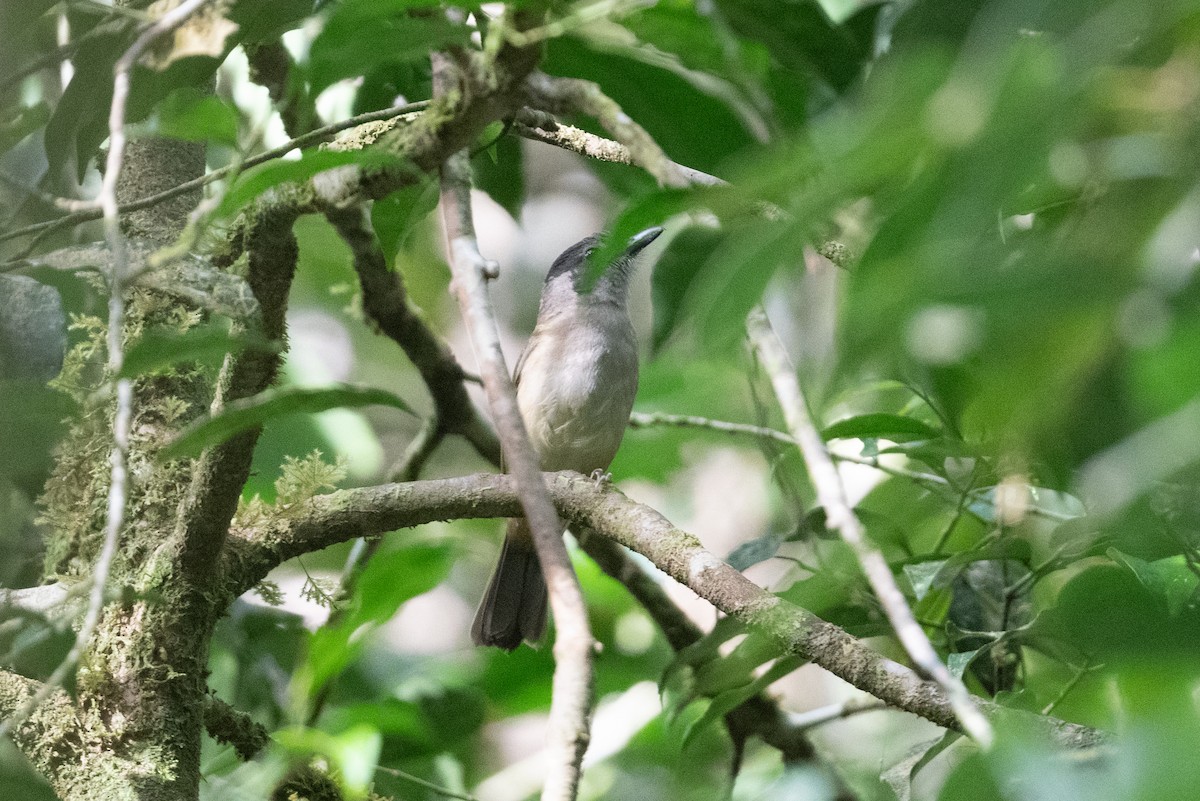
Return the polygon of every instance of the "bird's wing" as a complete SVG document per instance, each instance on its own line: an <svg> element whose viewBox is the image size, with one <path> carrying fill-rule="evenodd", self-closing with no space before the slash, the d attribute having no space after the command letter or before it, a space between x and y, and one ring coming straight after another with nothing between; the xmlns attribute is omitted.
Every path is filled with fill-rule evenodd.
<svg viewBox="0 0 1200 801"><path fill-rule="evenodd" d="M530 339L526 344L521 353L516 364L513 375L513 380L514 392L519 386L521 374L530 352L533 340L532 335ZM505 461L502 450L500 467L502 471L506 470Z"/></svg>
<svg viewBox="0 0 1200 801"><path fill-rule="evenodd" d="M519 387L522 371L531 350L531 345L535 339L532 333L530 338L523 349L516 364L513 375L513 381L514 389Z"/></svg>

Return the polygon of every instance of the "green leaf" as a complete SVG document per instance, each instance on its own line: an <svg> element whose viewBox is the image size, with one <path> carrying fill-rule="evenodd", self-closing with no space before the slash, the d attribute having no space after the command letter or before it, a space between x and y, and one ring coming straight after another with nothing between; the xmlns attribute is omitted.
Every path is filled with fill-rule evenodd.
<svg viewBox="0 0 1200 801"><path fill-rule="evenodd" d="M615 220L591 258L588 275L589 281L598 278L603 269L614 261L625 248L631 237L652 226L661 225L673 216L704 205L704 197L713 190L707 187L696 187L688 189L670 189L656 190L631 202Z"/></svg>
<svg viewBox="0 0 1200 801"><path fill-rule="evenodd" d="M223 198L216 212L217 217L229 217L267 190L286 182L303 181L327 170L350 165L357 165L363 168L394 167L405 163L401 158L377 150L349 151L310 150L302 152L300 159L284 159L271 161L251 169L240 175Z"/></svg>
<svg viewBox="0 0 1200 801"><path fill-rule="evenodd" d="M1150 593L1162 599L1170 615L1175 616L1184 609L1196 594L1200 579L1189 565L1186 557L1182 555L1151 561L1146 561L1124 553L1114 548L1108 548L1107 555L1114 561L1126 567Z"/></svg>
<svg viewBox="0 0 1200 801"><path fill-rule="evenodd" d="M784 540L777 534L771 533L758 538L740 543L728 556L725 561L736 570L743 571L752 566L772 558L775 556Z"/></svg>
<svg viewBox="0 0 1200 801"><path fill-rule="evenodd" d="M393 264L397 253L417 227L418 223L436 208L439 193L437 181L423 180L417 183L407 186L372 204L371 213L372 224L379 239L381 248L389 264Z"/></svg>
<svg viewBox="0 0 1200 801"><path fill-rule="evenodd" d="M249 43L270 40L289 30L298 27L303 20L313 12L314 0L271 0L267 3L260 0L235 0L227 15L230 20L239 26L235 35L239 41Z"/></svg>
<svg viewBox="0 0 1200 801"><path fill-rule="evenodd" d="M690 665L673 665L660 677L659 690L661 704L668 723L674 723L686 707L697 699L698 695L695 688L695 672Z"/></svg>
<svg viewBox="0 0 1200 801"><path fill-rule="evenodd" d="M930 589L942 589L948 587L965 567L975 562L1012 560L1027 566L1032 558L1032 547L1028 541L1017 537L1007 537L999 539L987 539L976 547L955 554L940 562L941 566L931 579Z"/></svg>
<svg viewBox="0 0 1200 801"><path fill-rule="evenodd" d="M705 261L723 237L722 232L715 228L698 226L686 229L673 237L656 262L652 277L652 301L654 318L652 340L652 349L656 354L667 341L679 323L684 312L684 300Z"/></svg>
<svg viewBox="0 0 1200 801"><path fill-rule="evenodd" d="M803 229L789 223L755 221L749 224L735 224L720 246L709 258L688 299L687 314L695 319L701 328L701 341L707 352L735 350L744 339L746 317L750 310L761 301L764 290L777 269L784 266L797 267L803 264Z"/></svg>
<svg viewBox="0 0 1200 801"><path fill-rule="evenodd" d="M360 724L335 735L311 727L293 726L278 730L272 734L272 739L284 748L299 756L321 755L329 758L335 769L332 773L339 778L342 790L351 799L365 798L378 762L383 740L377 728L367 724Z"/></svg>
<svg viewBox="0 0 1200 801"><path fill-rule="evenodd" d="M788 656L780 658L761 675L744 685L718 693L700 716L688 723L683 736L683 747L687 748L705 728L724 719L725 715L752 697L766 690L770 685L793 672L808 661L797 656Z"/></svg>
<svg viewBox="0 0 1200 801"><path fill-rule="evenodd" d="M706 696L712 696L733 688L740 687L751 681L755 670L760 666L780 655L780 646L774 638L760 632L750 631L745 638L727 655L711 659L696 667L696 688L699 693Z"/></svg>
<svg viewBox="0 0 1200 801"><path fill-rule="evenodd" d="M49 121L51 114L49 106L44 102L40 102L33 105L20 108L13 119L0 123L0 152L9 150L34 131L43 126Z"/></svg>
<svg viewBox="0 0 1200 801"><path fill-rule="evenodd" d="M507 133L500 135L503 127L493 130L496 126L491 126L483 135L483 141L490 141L499 135L499 139L484 151L475 155L471 161L475 186L484 191L516 220L520 219L525 196L524 168L522 142L514 135Z"/></svg>
<svg viewBox="0 0 1200 801"><path fill-rule="evenodd" d="M53 465L52 457L54 446L67 431L63 421L77 411L66 395L51 389L41 380L0 378L0 451L6 455L0 462L0 480L9 479L27 491L31 498L42 490L42 486Z"/></svg>
<svg viewBox="0 0 1200 801"><path fill-rule="evenodd" d="M206 363L215 363L226 355L249 349L267 353L279 353L282 345L250 332L230 333L228 326L214 322L185 331L153 330L144 333L126 353L121 376L130 377L149 372L177 363L191 361Z"/></svg>
<svg viewBox="0 0 1200 801"><path fill-rule="evenodd" d="M913 781L921 769L962 736L957 732L950 731L935 740L926 741L913 746L903 757L881 773L879 778L895 791L896 801L911 801L913 796Z"/></svg>
<svg viewBox="0 0 1200 801"><path fill-rule="evenodd" d="M9 32L24 32L28 26L32 26L38 18L53 7L58 5L57 0L22 0L24 2L0 3L0 29Z"/></svg>
<svg viewBox="0 0 1200 801"><path fill-rule="evenodd" d="M121 53L132 43L134 32L132 23L100 31L81 42L72 59L75 69L74 76L63 92L46 127L44 144L51 178L64 184L82 178L88 162L107 134L107 117L112 95L114 66Z"/></svg>
<svg viewBox="0 0 1200 801"><path fill-rule="evenodd" d="M637 121L675 161L708 172L716 172L722 163L754 142L755 115L745 113L746 102L724 77L688 70L671 54L649 53L647 48L612 37L587 38L583 36L569 35L552 39L546 46L542 67L547 73L596 81L630 118Z"/></svg>
<svg viewBox="0 0 1200 801"><path fill-rule="evenodd" d="M904 565L903 571L913 587L915 597L920 602L933 586L935 580L942 571L949 560L937 560Z"/></svg>
<svg viewBox="0 0 1200 801"><path fill-rule="evenodd" d="M815 560L818 569L811 575L796 583L780 594L783 599L802 607L835 624L848 629L859 636L866 636L863 630L876 631L878 618L877 611L870 599L871 595L852 550L843 542L839 540L823 543Z"/></svg>
<svg viewBox="0 0 1200 801"><path fill-rule="evenodd" d="M216 415L199 420L186 428L160 452L160 459L175 459L199 455L205 448L217 444L242 431L259 426L274 418L289 414L304 413L316 413L335 408L346 407L352 408L370 405L386 405L416 415L404 400L392 393L381 389L341 385L332 387L315 389L295 387L267 391L253 397L231 403Z"/></svg>
<svg viewBox="0 0 1200 801"><path fill-rule="evenodd" d="M408 754L423 754L432 753L438 744L429 731L430 722L423 713L419 705L411 701L391 698L339 707L330 710L329 718L322 721L325 725L335 731L348 729L361 724L372 725L385 734L389 741L398 742Z"/></svg>
<svg viewBox="0 0 1200 801"><path fill-rule="evenodd" d="M952 675L961 680L966 670L983 649L977 649L972 651L951 653L946 657L946 664L947 668Z"/></svg>
<svg viewBox="0 0 1200 801"><path fill-rule="evenodd" d="M921 421L907 416L883 413L872 413L847 418L832 424L822 431L823 439L876 438L883 438L897 441L934 439L940 436L940 432Z"/></svg>
<svg viewBox="0 0 1200 801"><path fill-rule="evenodd" d="M716 5L734 30L748 39L764 43L775 58L788 69L801 73L816 73L841 93L851 86L871 54L874 36L856 36L856 30L834 25L820 4L814 0L721 0ZM859 28L866 25L860 21Z"/></svg>
<svg viewBox="0 0 1200 801"><path fill-rule="evenodd" d="M669 718L673 718L698 696L697 681L697 669L721 658L719 650L722 644L745 632L745 626L732 617L726 617L718 620L711 631L694 643L680 650L664 670L659 682L659 690L663 698L663 705Z"/></svg>
<svg viewBox="0 0 1200 801"><path fill-rule="evenodd" d="M341 731L363 723L376 727L385 735L388 752L403 752L406 757L431 756L469 740L482 725L487 717L487 700L478 689L471 687L435 685L427 688L423 681L415 692L404 692L402 698L375 699L346 706L330 707L322 722L332 731Z"/></svg>
<svg viewBox="0 0 1200 801"><path fill-rule="evenodd" d="M371 725L361 724L341 733L334 738L332 756L338 769L335 774L339 779L343 793L350 801L366 797L372 783L382 747L382 736L378 729Z"/></svg>
<svg viewBox="0 0 1200 801"><path fill-rule="evenodd" d="M392 552L376 554L370 561L357 583L357 606L351 619L351 629L368 622L381 623L391 618L403 603L434 588L445 578L454 562L454 550L449 543L414 543Z"/></svg>
<svg viewBox="0 0 1200 801"><path fill-rule="evenodd" d="M182 87L172 92L159 103L154 128L159 135L189 141L213 141L233 147L238 144L238 115L236 110L212 94L192 87Z"/></svg>
<svg viewBox="0 0 1200 801"><path fill-rule="evenodd" d="M136 29L130 19L103 26L105 32L84 38L72 60L75 66L74 77L65 89L47 125L44 140L51 176L64 185L82 179L87 167L108 135L108 113L112 98L115 64L132 42ZM149 68L142 62L132 70L125 121L128 126L146 118L160 100L176 89L191 86L204 91L211 83L213 76L225 57L193 55L171 60L160 70ZM232 37L224 45L226 54L233 46Z"/></svg>
<svg viewBox="0 0 1200 801"><path fill-rule="evenodd" d="M429 52L450 46L468 44L470 32L464 25L453 22L440 13L423 16L408 15L410 10L437 5L426 0L347 0L339 4L311 45L307 64L314 95L342 78L359 76L378 66L381 60L398 62L427 57Z"/></svg>

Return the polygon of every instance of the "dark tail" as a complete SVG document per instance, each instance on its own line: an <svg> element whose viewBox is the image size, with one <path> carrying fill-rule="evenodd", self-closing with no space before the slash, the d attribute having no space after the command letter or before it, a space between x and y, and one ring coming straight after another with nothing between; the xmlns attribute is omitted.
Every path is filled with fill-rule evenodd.
<svg viewBox="0 0 1200 801"><path fill-rule="evenodd" d="M545 628L547 609L546 601L547 591L528 526L524 519L510 519L499 560L477 612L471 630L472 638L476 645L497 647L510 651L518 647L523 640L532 644L540 640Z"/></svg>

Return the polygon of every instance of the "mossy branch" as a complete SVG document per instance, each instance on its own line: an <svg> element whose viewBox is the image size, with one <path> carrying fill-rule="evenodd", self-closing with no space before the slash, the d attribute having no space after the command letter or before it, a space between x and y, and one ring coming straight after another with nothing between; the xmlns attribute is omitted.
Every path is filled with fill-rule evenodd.
<svg viewBox="0 0 1200 801"><path fill-rule="evenodd" d="M950 702L935 683L924 681L911 669L874 652L840 628L760 588L703 548L695 537L675 527L654 509L634 502L615 489L574 473L545 474L552 498L563 517L576 527L589 528L649 558L656 566L725 613L774 636L782 650L812 660L840 678L896 708L918 715L944 727L959 730ZM484 474L456 478L377 486L322 495L293 510L289 518L256 529L232 531L225 567L233 592L244 592L264 577L269 570L287 559L351 539L448 519L506 517L521 513L513 480L508 476ZM1011 715L1058 744L1070 747L1091 747L1104 741L1107 735L1093 728L1002 707L980 700L979 707L992 721Z"/></svg>

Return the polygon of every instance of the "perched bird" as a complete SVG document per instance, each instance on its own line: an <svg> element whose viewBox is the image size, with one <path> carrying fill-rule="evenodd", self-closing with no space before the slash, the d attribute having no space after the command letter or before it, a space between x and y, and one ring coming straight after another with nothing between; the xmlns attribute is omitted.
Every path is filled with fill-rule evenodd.
<svg viewBox="0 0 1200 801"><path fill-rule="evenodd" d="M551 266L543 287L536 325L518 361L514 377L518 404L528 435L545 471L572 470L586 474L606 470L620 445L636 395L638 376L637 344L627 307L627 289L636 255L663 233L657 226L633 236L625 249L593 282L588 282L588 259L601 242L598 236L588 237L564 251ZM532 643L540 639L546 622L546 588L528 525L523 518L509 519L499 560L470 630L475 643L513 650L524 640Z"/></svg>

